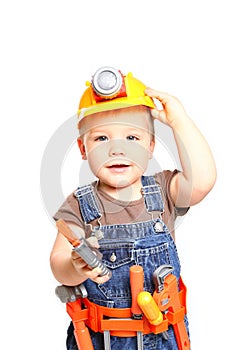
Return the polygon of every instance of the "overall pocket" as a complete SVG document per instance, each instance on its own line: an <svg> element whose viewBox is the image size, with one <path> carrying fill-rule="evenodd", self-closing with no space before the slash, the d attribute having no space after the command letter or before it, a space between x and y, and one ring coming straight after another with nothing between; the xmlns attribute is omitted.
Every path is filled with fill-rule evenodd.
<svg viewBox="0 0 233 350"><path fill-rule="evenodd" d="M168 242L164 242L160 244L149 248L142 248L138 249L135 251L136 259L137 264L142 266L144 271L144 289L149 292L153 294L155 287L153 281L153 274L156 269L160 266L164 264L171 264L171 261L169 253L169 246Z"/></svg>
<svg viewBox="0 0 233 350"><path fill-rule="evenodd" d="M99 285L98 284L98 288L106 299L114 302L114 307L122 308L131 306L131 297L129 277L129 270L131 266L136 264L134 257L134 241L127 240L121 241L120 240L113 242L113 240L101 243L100 252L103 254L102 261L112 272L112 278L108 281L103 284Z"/></svg>

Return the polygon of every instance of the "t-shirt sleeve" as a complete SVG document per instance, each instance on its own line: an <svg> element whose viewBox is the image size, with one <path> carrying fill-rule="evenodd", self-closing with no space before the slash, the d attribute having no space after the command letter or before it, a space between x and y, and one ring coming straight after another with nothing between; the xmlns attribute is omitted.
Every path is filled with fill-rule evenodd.
<svg viewBox="0 0 233 350"><path fill-rule="evenodd" d="M80 211L79 205L78 202L74 196L73 192L66 199L58 210L53 217L56 222L59 219L63 219L63 220L77 225L83 229L84 225Z"/></svg>
<svg viewBox="0 0 233 350"><path fill-rule="evenodd" d="M189 208L190 207L181 208L175 207L171 196L170 190L170 186L172 178L179 172L176 168L174 171L169 170L165 170L157 174L156 175L156 180L160 185L162 189L165 201L167 202L167 205L171 214L174 210L174 215L175 217L179 216L183 216L188 212Z"/></svg>

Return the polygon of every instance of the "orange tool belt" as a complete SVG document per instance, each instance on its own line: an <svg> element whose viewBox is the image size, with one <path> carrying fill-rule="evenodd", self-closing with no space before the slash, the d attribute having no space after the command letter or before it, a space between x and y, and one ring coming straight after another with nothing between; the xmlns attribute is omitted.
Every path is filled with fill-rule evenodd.
<svg viewBox="0 0 233 350"><path fill-rule="evenodd" d="M186 313L186 288L181 278L180 278L179 283L180 289L179 294L180 308L175 311L169 308L165 314L163 314L163 321L158 325L153 325L149 323L146 317L138 320L132 318L132 312L130 308L110 308L101 306L94 303L85 298L78 299L74 302L68 302L66 305L67 311L73 322L75 332L84 332L85 325L95 332L100 332L109 331L112 336L125 337L132 337L137 335L137 332L141 332L144 334L152 333L157 334L167 331L169 324L174 326L184 321L184 317ZM179 349L189 349L189 346L184 346Z"/></svg>

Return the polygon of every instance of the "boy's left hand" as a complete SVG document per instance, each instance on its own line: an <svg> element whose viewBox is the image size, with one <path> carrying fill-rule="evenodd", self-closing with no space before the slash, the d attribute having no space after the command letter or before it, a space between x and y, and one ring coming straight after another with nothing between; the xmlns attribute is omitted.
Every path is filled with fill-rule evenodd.
<svg viewBox="0 0 233 350"><path fill-rule="evenodd" d="M184 116L184 115L187 116L183 106L179 100L175 97L168 94L169 93L162 92L152 89L148 87L148 88L145 89L145 94L152 98L154 98L158 100L162 105L163 109L158 109L156 106L155 108L151 110L152 117L173 128L173 124Z"/></svg>

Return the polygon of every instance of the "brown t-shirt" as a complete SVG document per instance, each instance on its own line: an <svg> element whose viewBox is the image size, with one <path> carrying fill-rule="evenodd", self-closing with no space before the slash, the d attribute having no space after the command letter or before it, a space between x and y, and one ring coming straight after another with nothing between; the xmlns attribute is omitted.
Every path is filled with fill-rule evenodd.
<svg viewBox="0 0 233 350"><path fill-rule="evenodd" d="M158 217L159 213L158 212L148 213L145 204L143 197L138 200L127 202L118 200L110 196L98 188L98 180L92 183L101 214L102 216L99 222L103 225L123 224L147 221L151 220L153 214L153 218ZM188 210L188 208L175 208L170 195L170 183L172 178L177 172L177 170L171 171L168 170L155 174L155 178L158 185L160 185L164 202L164 213L161 215L164 222L168 227L174 237L174 230L176 217L184 215ZM95 220L89 223L90 225L85 225L80 211L79 204L73 193L71 193L54 216L54 219L57 220L61 218L68 222L74 223L80 227L86 232L86 236L90 236L91 225L95 226L99 226L99 223Z"/></svg>

